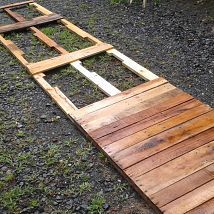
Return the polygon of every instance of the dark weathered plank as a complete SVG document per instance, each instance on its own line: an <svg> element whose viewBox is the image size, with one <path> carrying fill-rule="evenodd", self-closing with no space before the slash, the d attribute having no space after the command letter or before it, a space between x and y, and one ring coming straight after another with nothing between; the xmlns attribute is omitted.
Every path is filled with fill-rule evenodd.
<svg viewBox="0 0 214 214"><path fill-rule="evenodd" d="M57 14L50 14L52 15L47 15L38 17L29 21L24 21L12 24L7 25L5 26L1 26L0 29L0 33L5 33L18 30L24 29L30 27L47 23L51 22L56 21L62 18L63 17Z"/></svg>
<svg viewBox="0 0 214 214"><path fill-rule="evenodd" d="M199 101L192 99L178 105L174 105L191 98L184 95L175 96L173 104L171 102L173 98L154 106L153 107L140 112L134 115L115 122L116 123L110 124L110 125L94 131L89 135L94 138L99 143L102 145L107 145L121 139L125 137L133 134L148 127L156 124L172 117L185 111L201 104ZM140 122L135 123L136 120ZM183 99L178 99L181 97Z"/></svg>
<svg viewBox="0 0 214 214"><path fill-rule="evenodd" d="M214 198L214 180L213 180L209 182L192 191L187 194L168 204L161 208L162 211L167 214L179 214L187 212L193 209L193 208L197 207L206 202ZM214 213L212 212L212 210L210 214Z"/></svg>
<svg viewBox="0 0 214 214"><path fill-rule="evenodd" d="M112 156L112 155L116 154L121 151L130 147L130 151L132 150L132 146L133 146L143 141L160 133L170 129L188 121L201 115L211 110L211 108L207 106L203 105L200 105L193 108L175 116L161 122L153 125L147 128L137 132L133 134L114 142L104 147L105 151Z"/></svg>
<svg viewBox="0 0 214 214"><path fill-rule="evenodd" d="M127 168L159 152L191 137L197 134L213 127L214 125L214 110L203 115L193 119L187 122L173 128L165 131L161 133L132 146L115 154L111 156L116 163L123 169Z"/></svg>
<svg viewBox="0 0 214 214"><path fill-rule="evenodd" d="M184 154L193 150L214 140L214 128L211 128L201 133L179 143L160 152L136 164L124 170L128 176L133 177L131 178L136 178L145 173L151 171L151 170L160 166L167 162L168 162Z"/></svg>
<svg viewBox="0 0 214 214"><path fill-rule="evenodd" d="M34 2L33 0L28 0L30 1L19 2L15 3L2 6L0 6L0 9L11 8L23 5L28 4Z"/></svg>
<svg viewBox="0 0 214 214"><path fill-rule="evenodd" d="M154 194L150 197L155 204L160 207L161 207L171 202L193 190L210 181L214 179L214 164L212 164L200 170L181 180L169 186Z"/></svg>

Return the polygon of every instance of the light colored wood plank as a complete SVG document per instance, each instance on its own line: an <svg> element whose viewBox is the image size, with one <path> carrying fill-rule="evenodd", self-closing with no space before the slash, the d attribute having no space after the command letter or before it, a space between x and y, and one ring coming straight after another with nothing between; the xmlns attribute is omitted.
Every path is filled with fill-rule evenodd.
<svg viewBox="0 0 214 214"><path fill-rule="evenodd" d="M112 55L121 61L122 61L122 64L129 69L139 76L146 80L153 80L158 78L159 77L147 69L137 63L126 56L115 49L112 49L106 52L110 55Z"/></svg>
<svg viewBox="0 0 214 214"><path fill-rule="evenodd" d="M23 5L28 4L34 2L33 0L28 0L30 1L26 1L14 3L2 6L0 6L0 9L11 8Z"/></svg>
<svg viewBox="0 0 214 214"><path fill-rule="evenodd" d="M115 97L106 98L101 101L96 102L92 104L82 108L77 111L76 119L80 119L85 117L86 116L104 108L108 108L108 106L109 106L122 101L128 99L141 93L145 92L149 90L165 84L167 83L167 80L166 80L162 78L158 78L158 79L142 84L135 87L127 90L119 94L114 96Z"/></svg>
<svg viewBox="0 0 214 214"><path fill-rule="evenodd" d="M171 202L188 193L208 182L214 179L214 164L212 164L200 170L181 180L169 186L154 194L150 197L153 202L154 203L159 207L166 205Z"/></svg>
<svg viewBox="0 0 214 214"><path fill-rule="evenodd" d="M54 13L52 12L38 4L39 3L32 2L34 3L30 3L30 5L35 7L38 11L45 15L49 15Z"/></svg>
<svg viewBox="0 0 214 214"><path fill-rule="evenodd" d="M51 22L56 21L62 18L60 15L56 14L52 14L50 15L46 15L38 17L28 21L17 22L17 23L7 25L3 26L0 27L0 33L5 33L9 32L23 29L38 25L47 23Z"/></svg>
<svg viewBox="0 0 214 214"><path fill-rule="evenodd" d="M89 57L102 52L108 50L112 48L112 46L108 44L103 43L91 47L80 50L67 54L66 54L56 57L46 60L35 63L32 63L27 66L27 67L29 71L32 75L44 72L52 69L57 68L64 65L69 64L75 61Z"/></svg>
<svg viewBox="0 0 214 214"><path fill-rule="evenodd" d="M130 167L124 170L127 175L133 178L136 178L168 162L180 156L197 148L209 142L214 140L214 128L212 128L207 130L177 144L162 151L157 153L150 157Z"/></svg>
<svg viewBox="0 0 214 214"><path fill-rule="evenodd" d="M187 212L196 207L208 201L209 200L213 199L214 195L214 180L211 181L196 189L180 198L172 202L161 208L164 213L169 214L181 214Z"/></svg>
<svg viewBox="0 0 214 214"><path fill-rule="evenodd" d="M116 163L121 167L119 168L125 169L159 152L163 151L163 150L183 141L200 133L213 127L214 125L214 111L210 111L210 112L188 121L180 125L173 128L160 133L152 137L142 141L135 145L121 151L116 154L111 156Z"/></svg>
<svg viewBox="0 0 214 214"><path fill-rule="evenodd" d="M67 28L81 37L85 39L87 39L92 42L96 44L99 44L103 42L101 41L88 33L84 31L72 23L66 20L67 19L63 19L61 20L60 20L62 24L64 24Z"/></svg>
<svg viewBox="0 0 214 214"><path fill-rule="evenodd" d="M213 154L214 150L214 141L213 141L206 144L196 149L171 161L133 180L136 182L136 183L149 197L155 193L183 179L207 166L208 166L214 162Z"/></svg>
<svg viewBox="0 0 214 214"><path fill-rule="evenodd" d="M119 90L104 79L97 74L98 73L88 71L85 67L82 66L80 61L77 61L70 64L77 70L85 77L90 81L96 85L99 89L109 96L113 96L120 93L122 92Z"/></svg>
<svg viewBox="0 0 214 214"><path fill-rule="evenodd" d="M171 94L171 97L173 93L177 94L182 92L180 91L170 84L167 83L157 88L152 89L141 94L139 94L130 98L114 104L111 107L103 109L97 110L97 111L86 116L80 120L78 120L78 123L89 133L99 128L110 124L123 118L148 108L156 104L155 102L159 100L165 99L166 100ZM109 115L107 119L106 115Z"/></svg>
<svg viewBox="0 0 214 214"><path fill-rule="evenodd" d="M112 143L105 146L104 149L108 154L112 156L113 155L138 143L143 141L160 133L170 129L190 120L199 116L211 110L210 106L200 105L177 115L161 122L144 129L142 126L142 130L128 136ZM101 145L103 145L102 143L101 141Z"/></svg>
<svg viewBox="0 0 214 214"><path fill-rule="evenodd" d="M186 214L213 214L214 212L214 198L213 198L209 200L195 208L187 212Z"/></svg>
<svg viewBox="0 0 214 214"><path fill-rule="evenodd" d="M23 58L24 52L20 49L10 40L3 39L5 38L1 35L0 36L0 40L4 46L5 47L16 57L23 66L27 66L28 63L24 57Z"/></svg>
<svg viewBox="0 0 214 214"><path fill-rule="evenodd" d="M51 87L51 86L44 78L45 75L43 74L36 74L38 75L34 75L33 77L36 81L52 98L64 112L68 115L73 115L73 112L78 109L77 108L60 90L58 87Z"/></svg>

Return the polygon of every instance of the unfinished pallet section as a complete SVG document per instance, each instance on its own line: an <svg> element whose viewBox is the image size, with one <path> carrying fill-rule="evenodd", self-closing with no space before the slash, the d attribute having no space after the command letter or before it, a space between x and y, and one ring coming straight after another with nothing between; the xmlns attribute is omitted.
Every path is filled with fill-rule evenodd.
<svg viewBox="0 0 214 214"><path fill-rule="evenodd" d="M110 160L118 170L132 185L154 208L158 212L175 214L188 213L205 213L210 214L214 213L214 110L171 84L166 80L159 77L121 53L112 46L99 40L58 15L53 13L40 5L32 1L27 1L0 7L6 13L16 21L16 23L0 27L0 41L19 61L33 78L41 86L76 125ZM45 79L45 72L62 66L69 65L73 67L94 84L109 97L100 101L79 109L66 97L58 87L52 87ZM88 70L82 65L81 60L105 52L121 61L124 66L148 82L122 92L96 73ZM56 50L60 55L50 59L32 63L25 60L25 53L10 40L5 39L3 34L14 31L30 29L34 35L47 46ZM90 47L73 52L69 52L47 36L35 26L48 23L54 21L65 26L72 32L94 44ZM42 15L32 20L27 20L21 15L11 10L22 5L30 5L35 7Z"/></svg>

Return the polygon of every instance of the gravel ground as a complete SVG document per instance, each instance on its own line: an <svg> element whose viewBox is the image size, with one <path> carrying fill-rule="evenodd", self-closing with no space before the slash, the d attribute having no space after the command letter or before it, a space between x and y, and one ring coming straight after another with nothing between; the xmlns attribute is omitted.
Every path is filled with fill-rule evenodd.
<svg viewBox="0 0 214 214"><path fill-rule="evenodd" d="M0 213L123 213L155 213L113 168L102 154L97 151L82 135L49 98L32 80L13 57L0 45L0 168ZM168 79L174 84L208 104L214 106L214 95L213 91L214 81L213 72L214 64L213 60L214 18L214 4L212 0L202 1L166 0L157 5L149 3L147 9L143 10L140 3L115 5L106 0L70 0L64 1L54 0L50 1L40 0L43 5L51 10L61 14L92 34L113 45L126 54L155 73ZM76 74L69 66L60 70L59 74L55 71L47 75L47 79L54 85L59 85L66 94L80 107L100 99L105 96ZM115 60L98 57L99 58L84 61L85 66L98 72L122 90L141 83L137 77L126 73ZM22 38L16 34L7 36L14 39L19 46L27 51L29 59L36 60L44 59L48 50L48 57L56 54L34 41L32 42L28 31ZM13 22L0 13L0 24ZM10 0L2 0L0 6L14 1ZM28 13L24 10L20 10L23 14L34 17L32 13ZM77 75L77 79L73 78L71 74ZM121 75L117 82L117 74ZM116 66L115 73L111 70ZM29 44L33 49L28 49ZM106 74L109 68L111 72ZM110 60L111 64L106 62Z"/></svg>

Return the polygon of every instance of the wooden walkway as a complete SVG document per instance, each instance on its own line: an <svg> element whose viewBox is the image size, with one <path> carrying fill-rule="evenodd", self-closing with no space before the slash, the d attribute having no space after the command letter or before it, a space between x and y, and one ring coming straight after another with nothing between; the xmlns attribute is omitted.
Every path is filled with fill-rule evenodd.
<svg viewBox="0 0 214 214"><path fill-rule="evenodd" d="M18 22L14 24L0 27L0 33L29 28L36 37L52 48L56 49L62 56L34 63L27 62L22 51L12 41L4 39L4 35L0 35L0 41L20 62L38 83L52 98L85 135L93 142L96 147L105 153L112 163L119 171L146 200L152 204L157 212L176 214L186 213L193 214L214 214L214 110L171 84L166 80L157 76L121 53L108 44L102 42L56 14L31 1L4 6L0 8ZM56 87L52 87L44 78L46 71L66 64L70 64L100 89L110 97L79 109ZM97 74L89 71L80 64L82 59L102 52L106 52L121 61L123 65L149 82L147 82L123 92L119 90ZM57 20L81 37L94 43L92 47L70 53L57 44L34 26ZM21 15L14 12L12 8L29 3L42 13L42 16L27 22Z"/></svg>

